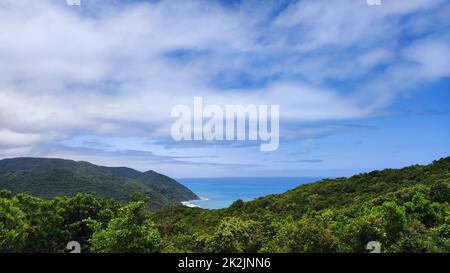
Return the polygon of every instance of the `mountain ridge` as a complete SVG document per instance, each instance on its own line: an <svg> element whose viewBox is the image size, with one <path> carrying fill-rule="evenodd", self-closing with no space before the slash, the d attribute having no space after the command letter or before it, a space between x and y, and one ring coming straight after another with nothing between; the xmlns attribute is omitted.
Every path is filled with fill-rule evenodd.
<svg viewBox="0 0 450 273"><path fill-rule="evenodd" d="M127 167L109 167L96 165L86 161L78 161L54 158L20 157L0 160L0 189L7 189L15 193L26 192L39 197L46 198L62 195L72 196L80 192L95 192L99 198L110 198L128 202L132 193L139 192L145 197L149 197L151 207L158 209L178 204L180 202L199 198L193 192L170 177L158 173L154 171L141 172Z"/></svg>

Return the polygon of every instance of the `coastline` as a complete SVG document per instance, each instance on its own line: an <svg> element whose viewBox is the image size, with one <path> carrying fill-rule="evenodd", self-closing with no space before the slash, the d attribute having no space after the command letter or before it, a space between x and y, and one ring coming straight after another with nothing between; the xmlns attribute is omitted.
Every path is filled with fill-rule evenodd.
<svg viewBox="0 0 450 273"><path fill-rule="evenodd" d="M199 199L190 200L186 201L182 201L181 204L188 207L195 208L199 208L201 207L193 202L196 202L207 201L211 199L205 197L199 196Z"/></svg>

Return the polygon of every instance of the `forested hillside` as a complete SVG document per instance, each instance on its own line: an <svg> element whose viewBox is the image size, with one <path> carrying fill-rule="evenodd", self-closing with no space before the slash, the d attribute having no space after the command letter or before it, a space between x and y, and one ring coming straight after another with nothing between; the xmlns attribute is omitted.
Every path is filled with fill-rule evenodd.
<svg viewBox="0 0 450 273"><path fill-rule="evenodd" d="M16 158L0 160L0 189L6 189L11 191L15 194L20 193L28 193L34 196L44 198L51 198L57 196L72 196L78 193L95 193L100 198L109 198L129 202L132 195L137 193L149 198L152 208L158 209L177 204L183 201L197 199L199 198L187 188L170 178L152 171L142 173L131 168L119 167L107 167L99 166L86 162L78 162L70 160L41 158Z"/></svg>
<svg viewBox="0 0 450 273"><path fill-rule="evenodd" d="M250 202L236 201L228 208L220 210L209 210L179 206L173 207L157 212L148 209L145 201L139 201L137 196L133 203L123 204L113 200L99 199L92 195L79 194L74 197L57 197L45 200L22 194L14 195L7 191L0 193L0 251L7 252L23 251L36 252L63 252L67 241L78 240L84 252L365 252L368 241L381 242L383 252L450 252L450 158L445 158L424 166L413 166L397 170L390 169L357 175L349 178L329 179L296 188L283 194L267 196Z"/></svg>

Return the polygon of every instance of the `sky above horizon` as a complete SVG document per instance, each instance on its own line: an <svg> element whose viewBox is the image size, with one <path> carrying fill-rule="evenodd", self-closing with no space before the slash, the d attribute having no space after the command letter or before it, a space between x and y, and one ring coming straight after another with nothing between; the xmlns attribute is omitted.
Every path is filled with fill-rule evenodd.
<svg viewBox="0 0 450 273"><path fill-rule="evenodd" d="M88 161L99 165L131 167L143 171L151 169L173 177L344 176L376 169L401 167L414 164L426 164L450 153L450 0L382 0L379 6L369 6L365 0L348 0L258 1L254 0L208 1L81 0L81 6L68 6L65 0L0 0L0 158L28 156L63 158ZM170 137L171 109L178 104L192 105L194 96L201 96L208 104L280 104L280 144L277 151L261 152L257 141L236 142L175 141Z"/></svg>

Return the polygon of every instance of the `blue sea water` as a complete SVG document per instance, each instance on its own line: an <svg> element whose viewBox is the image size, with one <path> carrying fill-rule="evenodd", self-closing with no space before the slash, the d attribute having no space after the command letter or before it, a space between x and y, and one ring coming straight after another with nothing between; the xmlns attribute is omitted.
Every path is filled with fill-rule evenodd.
<svg viewBox="0 0 450 273"><path fill-rule="evenodd" d="M301 178L295 177L283 177L279 178L269 177L262 178L187 178L177 179L177 181L186 186L203 199L186 202L186 205L192 205L202 207L200 208L215 209L226 208L233 202L238 199L249 201L259 197L272 194L283 193L300 185L313 182L319 181L323 178L317 177L305 177Z"/></svg>

